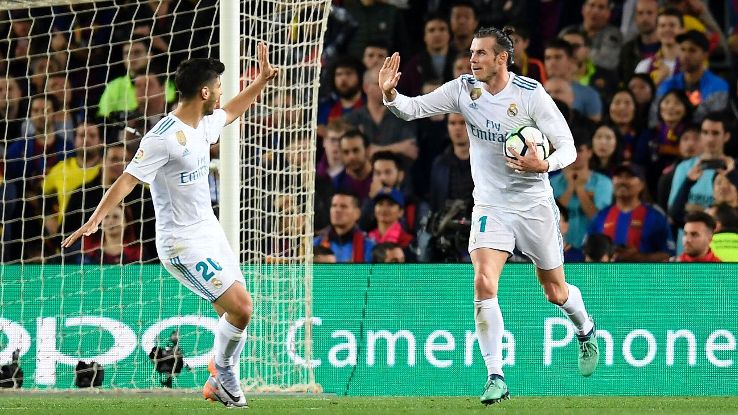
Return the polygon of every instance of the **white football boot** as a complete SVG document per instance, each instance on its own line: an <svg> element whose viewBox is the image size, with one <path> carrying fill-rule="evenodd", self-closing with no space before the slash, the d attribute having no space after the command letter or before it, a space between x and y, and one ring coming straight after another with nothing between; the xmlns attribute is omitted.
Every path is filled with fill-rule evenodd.
<svg viewBox="0 0 738 415"><path fill-rule="evenodd" d="M203 388L203 394L205 399L221 402L227 407L248 408L248 403L240 386L240 383L234 372L232 367L224 367L218 366L212 359L208 366L210 376Z"/></svg>

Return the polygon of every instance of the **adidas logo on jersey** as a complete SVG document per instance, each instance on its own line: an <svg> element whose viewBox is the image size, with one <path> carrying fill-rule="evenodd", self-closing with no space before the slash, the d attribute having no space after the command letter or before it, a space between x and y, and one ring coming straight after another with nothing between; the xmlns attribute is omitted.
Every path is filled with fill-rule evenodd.
<svg viewBox="0 0 738 415"><path fill-rule="evenodd" d="M469 108L474 109L478 109L478 107L477 103L473 102L469 105Z"/></svg>
<svg viewBox="0 0 738 415"><path fill-rule="evenodd" d="M190 149L185 148L184 152L183 153L182 157L185 157L191 154L189 150Z"/></svg>

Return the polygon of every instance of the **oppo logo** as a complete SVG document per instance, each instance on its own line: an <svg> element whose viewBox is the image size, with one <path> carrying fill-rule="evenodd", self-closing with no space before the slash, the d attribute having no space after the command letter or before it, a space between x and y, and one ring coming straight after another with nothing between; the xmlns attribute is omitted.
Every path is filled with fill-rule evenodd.
<svg viewBox="0 0 738 415"><path fill-rule="evenodd" d="M105 317L77 317L58 319L54 317L36 318L35 356L36 362L34 381L37 385L47 385L52 386L56 384L57 364L73 366L80 360L93 360L103 365L112 365L129 357L139 345L146 354L156 345L162 331L168 333L174 328L182 326L195 326L203 328L215 333L218 319L194 315L185 315L159 321L147 328L139 339L134 331L123 322ZM66 329L85 327L106 331L113 339L113 345L97 355L73 356L62 353L58 348L57 335L60 325ZM12 352L18 348L21 357L29 352L32 343L30 334L22 325L0 317L0 332L8 338L4 348L0 349L0 364L10 361ZM212 355L212 350L204 354L184 357L184 362L191 367L207 366L209 360Z"/></svg>

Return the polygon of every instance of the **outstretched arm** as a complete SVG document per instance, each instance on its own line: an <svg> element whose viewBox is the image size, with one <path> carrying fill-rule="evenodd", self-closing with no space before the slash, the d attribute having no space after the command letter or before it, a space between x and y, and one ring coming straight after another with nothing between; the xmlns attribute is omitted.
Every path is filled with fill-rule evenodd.
<svg viewBox="0 0 738 415"><path fill-rule="evenodd" d="M400 57L398 53L394 53L391 57L387 57L380 71L378 78L379 85L383 92L383 100L388 109L399 118L407 121L439 114L458 113L459 83L455 80L450 81L428 94L417 97L410 98L398 93L396 88L402 73L398 72L400 64Z"/></svg>
<svg viewBox="0 0 738 415"><path fill-rule="evenodd" d="M125 196L127 196L140 181L131 174L124 172L105 193L96 209L87 222L80 228L62 242L62 248L67 248L83 236L88 236L97 232L99 225L110 210L115 206L119 205Z"/></svg>
<svg viewBox="0 0 738 415"><path fill-rule="evenodd" d="M257 45L257 51L259 63L259 74L253 82L236 96L223 106L223 109L226 113L226 125L231 123L242 115L253 103L269 81L278 75L278 70L269 63L267 46L261 42Z"/></svg>

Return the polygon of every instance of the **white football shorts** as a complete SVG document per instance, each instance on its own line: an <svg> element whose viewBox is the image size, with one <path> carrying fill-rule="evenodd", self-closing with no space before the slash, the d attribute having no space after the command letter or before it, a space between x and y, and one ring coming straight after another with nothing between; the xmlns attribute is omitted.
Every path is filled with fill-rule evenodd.
<svg viewBox="0 0 738 415"><path fill-rule="evenodd" d="M219 223L215 223L208 226L199 227L176 237L166 238L158 248L160 259L166 270L197 295L211 302L215 301L235 282L246 284L236 256L231 248Z"/></svg>
<svg viewBox="0 0 738 415"><path fill-rule="evenodd" d="M501 208L475 205L473 209L471 230L468 248L470 253L474 250L480 248L490 248L507 252L511 254L516 246L523 253L531 259L538 269L550 270L558 267L563 264L563 239L560 232L559 224L560 214L554 200L550 198L528 210L518 212Z"/></svg>

